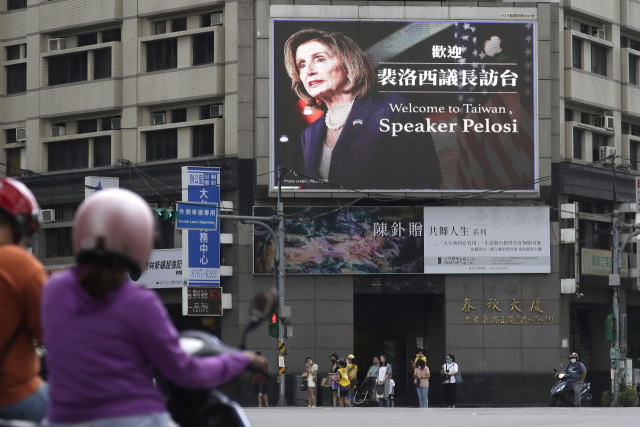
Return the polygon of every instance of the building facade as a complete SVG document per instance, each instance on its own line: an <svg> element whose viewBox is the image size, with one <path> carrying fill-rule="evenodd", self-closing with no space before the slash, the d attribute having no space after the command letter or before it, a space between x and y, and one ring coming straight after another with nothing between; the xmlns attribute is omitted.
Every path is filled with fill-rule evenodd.
<svg viewBox="0 0 640 427"><path fill-rule="evenodd" d="M623 220L632 223L640 137L640 88L637 62L640 55L640 4L634 0L486 1L421 1L259 0L253 1L153 0L5 0L0 5L0 172L23 180L35 192L42 209L52 209L53 218L35 240L33 251L51 271L71 264L70 232L76 207L85 199L85 176L118 177L120 187L132 189L156 207L169 207L181 198L181 166L220 166L222 199L233 203L234 214L250 215L254 208L275 207L273 146L272 25L273 19L476 21L504 20L501 14L523 14L535 21L536 71L536 191L530 194L504 193L467 201L446 192L420 195L396 192L390 197L364 197L339 191L310 194L283 193L285 208L312 207L329 212L348 206L384 208L450 206L549 206L550 273L479 274L287 274L285 299L293 314L289 322L295 333L287 341L287 395L292 402L292 376L302 372L305 357L313 357L322 373L329 370L331 353L356 355L361 373L366 371L373 356L387 353L392 360L399 401L414 405L410 363L416 346L424 348L433 375L430 394L432 406L440 401L438 373L446 353L454 353L463 373L458 402L463 405L532 405L548 403L552 369L565 362L569 351L579 351L593 381L595 398L608 386L609 362L604 320L611 308L611 293L604 270L590 267L611 248L610 216L613 206L613 169L599 161L601 146L617 148L617 204ZM254 272L254 229L223 219L220 229L233 237L221 249L221 264L233 267L233 275L221 278L224 292L232 294L233 308L217 319L181 316L181 288L157 289L179 329L202 328L213 331L231 345L238 344L253 294L272 285L272 276ZM560 230L573 224L558 215L562 204L579 202L580 273L576 293L561 294L561 279L575 278L574 246L561 243ZM628 357L638 357L639 343L630 326L640 321L640 300L632 278L623 278L622 305L629 323ZM249 335L249 348L260 350L272 367L277 366L277 344L265 325ZM183 239L169 221L158 225L157 249L180 249ZM502 324L504 314L517 312L537 319L533 324ZM239 387L236 398L253 404L248 388ZM467 313L488 321L469 324ZM633 277L635 257L631 255L628 270ZM276 387L269 391L273 403L277 398ZM456 169L441 158L442 168Z"/></svg>

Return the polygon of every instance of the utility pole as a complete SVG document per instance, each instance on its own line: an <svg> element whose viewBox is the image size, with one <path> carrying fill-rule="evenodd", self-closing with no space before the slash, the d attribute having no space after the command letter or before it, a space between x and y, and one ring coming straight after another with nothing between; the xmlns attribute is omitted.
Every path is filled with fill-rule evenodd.
<svg viewBox="0 0 640 427"><path fill-rule="evenodd" d="M280 255L277 266L278 274L278 284L279 304L280 314L285 303L284 297L285 287L284 278L285 274L284 259L284 240L285 236L284 227L283 204L281 198L282 178L283 168L278 167L278 187L277 210L278 223L277 234L277 239L274 243L278 246L278 251ZM279 375L279 398L277 406L286 406L285 393L285 373ZM279 324L279 335L278 350L285 341L285 327L284 322L281 317Z"/></svg>
<svg viewBox="0 0 640 427"><path fill-rule="evenodd" d="M274 240L275 249L274 270L274 281L278 291L278 305L280 314L282 314L285 301L284 296L285 288L284 277L285 279L284 248L284 226L283 205L281 199L281 179L285 169L278 167L278 192L277 215L269 217L230 215L220 215L219 218L224 219L239 220L244 224L250 224L259 226L266 229L270 234ZM287 406L285 396L285 377L284 372L278 375L279 391L279 398L277 406ZM281 344L284 348L285 336L285 325L282 316L280 316L278 330L278 355L280 355L280 350ZM277 231L275 231L263 221L272 221L274 220L278 221Z"/></svg>
<svg viewBox="0 0 640 427"><path fill-rule="evenodd" d="M619 297L620 279L619 270L620 264L618 261L620 257L618 218L619 212L617 208L616 177L616 157L614 153L612 161L613 173L613 197L612 220L613 242L613 248L612 259L613 263L612 276L609 281L610 285L613 285L614 290L613 297L613 312L615 319L617 331L615 335L614 349L616 349L615 354L619 355L620 345L620 312ZM613 397L612 407L617 407L620 387L620 381L618 373L618 358L612 357L611 360L612 368L614 372L613 387L612 393Z"/></svg>

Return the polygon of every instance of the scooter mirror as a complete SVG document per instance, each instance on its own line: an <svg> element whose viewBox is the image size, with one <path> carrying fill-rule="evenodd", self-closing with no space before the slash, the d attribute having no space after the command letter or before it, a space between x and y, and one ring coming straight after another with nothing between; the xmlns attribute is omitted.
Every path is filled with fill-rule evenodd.
<svg viewBox="0 0 640 427"><path fill-rule="evenodd" d="M554 372L558 372L557 368L553 368L553 370Z"/></svg>
<svg viewBox="0 0 640 427"><path fill-rule="evenodd" d="M250 324L255 326L263 321L277 309L277 293L274 288L262 292L256 295L253 300L250 309Z"/></svg>

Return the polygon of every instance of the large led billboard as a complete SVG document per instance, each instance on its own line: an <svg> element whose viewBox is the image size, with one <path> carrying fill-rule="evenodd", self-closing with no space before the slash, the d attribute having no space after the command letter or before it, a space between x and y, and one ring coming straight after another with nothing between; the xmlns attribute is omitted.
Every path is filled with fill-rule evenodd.
<svg viewBox="0 0 640 427"><path fill-rule="evenodd" d="M456 191L461 192L495 190L536 192L536 101L535 22L412 21L340 20L336 21L273 19L271 31L272 62L271 71L271 160L273 169L283 167L297 174L287 173L282 183L282 190L295 192L356 190L365 191ZM275 189L278 179L274 177L270 188Z"/></svg>

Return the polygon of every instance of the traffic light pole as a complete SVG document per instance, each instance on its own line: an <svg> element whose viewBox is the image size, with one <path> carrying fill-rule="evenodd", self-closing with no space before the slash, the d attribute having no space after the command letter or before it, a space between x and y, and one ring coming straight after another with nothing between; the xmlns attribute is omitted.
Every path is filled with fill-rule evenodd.
<svg viewBox="0 0 640 427"><path fill-rule="evenodd" d="M285 290L284 275L285 277L284 254L284 243L285 235L284 228L283 205L281 198L281 193L283 168L278 167L278 187L277 210L278 223L277 238L274 242L278 248L277 252L280 254L277 265L279 304L280 314L285 303L284 296ZM277 406L286 406L285 393L285 375L283 373L279 375L279 398ZM279 336L278 349L280 352L280 342L284 346L285 338L285 326L283 321L279 321Z"/></svg>
<svg viewBox="0 0 640 427"><path fill-rule="evenodd" d="M278 305L281 313L285 303L284 297L285 287L284 279L285 275L284 264L284 239L285 235L284 228L283 205L281 199L281 181L283 172L283 168L278 168L278 192L277 215L269 217L230 215L220 215L219 218L224 219L239 220L244 224L250 224L259 226L267 230L270 234L274 241L275 248L274 267L274 284L278 291ZM285 373L278 375L279 391L279 398L277 406L286 406L285 393ZM280 319L278 327L278 352L280 348L280 343L284 343L285 339L285 327L284 322ZM263 221L278 221L277 233Z"/></svg>
<svg viewBox="0 0 640 427"><path fill-rule="evenodd" d="M615 336L614 348L619 350L620 346L619 335L620 337L620 316L619 293L620 284L619 277L619 270L620 264L618 261L620 257L619 235L618 224L618 218L619 212L617 208L616 177L616 158L614 154L612 161L613 173L613 195L612 218L613 244L613 251L612 256L613 264L612 273L617 283L614 284L613 303L613 311L617 328ZM618 407L618 401L620 385L619 376L617 371L618 359L612 357L612 368L614 372L613 391L612 389L613 400L611 406Z"/></svg>

